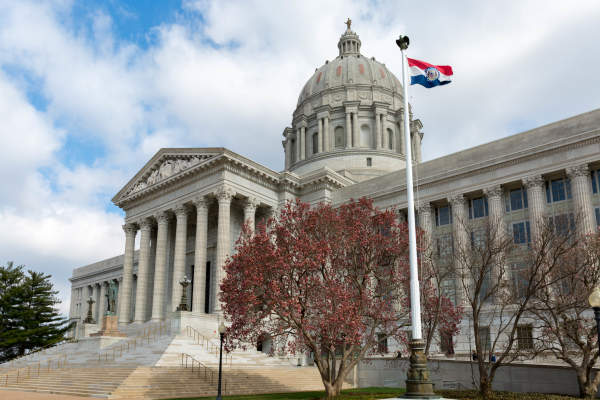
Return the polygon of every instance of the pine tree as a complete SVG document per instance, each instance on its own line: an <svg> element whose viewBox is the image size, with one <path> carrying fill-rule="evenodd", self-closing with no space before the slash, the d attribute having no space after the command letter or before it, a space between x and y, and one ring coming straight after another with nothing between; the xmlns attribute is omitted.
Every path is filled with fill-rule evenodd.
<svg viewBox="0 0 600 400"><path fill-rule="evenodd" d="M8 263L7 267L0 267L0 362L56 343L64 340L64 336L70 327L65 319L61 317L55 306L60 302L56 297L57 292L50 281L51 276L30 270L25 274L22 267L13 267L13 263Z"/></svg>

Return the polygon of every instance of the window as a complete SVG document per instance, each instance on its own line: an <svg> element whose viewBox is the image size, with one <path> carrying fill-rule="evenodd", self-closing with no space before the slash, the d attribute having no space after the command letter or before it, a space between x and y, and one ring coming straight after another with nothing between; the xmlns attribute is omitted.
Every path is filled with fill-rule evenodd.
<svg viewBox="0 0 600 400"><path fill-rule="evenodd" d="M335 148L343 148L344 146L344 129L339 126L335 128L334 132Z"/></svg>
<svg viewBox="0 0 600 400"><path fill-rule="evenodd" d="M361 147L371 147L371 136L370 127L367 125L362 125L360 128L360 143Z"/></svg>
<svg viewBox="0 0 600 400"><path fill-rule="evenodd" d="M474 230L470 232L471 243L471 247L475 249L483 250L485 248L487 240L485 231L479 230Z"/></svg>
<svg viewBox="0 0 600 400"><path fill-rule="evenodd" d="M600 226L600 208L596 208L595 211L596 220L597 226Z"/></svg>
<svg viewBox="0 0 600 400"><path fill-rule="evenodd" d="M382 333L378 333L377 336L377 340L378 340L377 344L377 348L379 353L388 353L388 348L387 335L386 335Z"/></svg>
<svg viewBox="0 0 600 400"><path fill-rule="evenodd" d="M488 203L486 197L478 197L480 198L471 199L469 202L469 219L480 218L488 215Z"/></svg>
<svg viewBox="0 0 600 400"><path fill-rule="evenodd" d="M450 276L443 280L440 285L441 285L441 293L452 301L453 304L457 304L456 299L456 282L454 278L455 277Z"/></svg>
<svg viewBox="0 0 600 400"><path fill-rule="evenodd" d="M438 258L444 258L452 256L453 252L453 242L451 233L445 235L441 235L436 238L436 249Z"/></svg>
<svg viewBox="0 0 600 400"><path fill-rule="evenodd" d="M492 300L492 293L490 292L491 278L491 269L487 268L482 278L480 290L479 295L479 301L482 303L488 302Z"/></svg>
<svg viewBox="0 0 600 400"><path fill-rule="evenodd" d="M598 170L592 170L591 172L592 186L592 190L594 194L597 194L599 190L600 186L600 169Z"/></svg>
<svg viewBox="0 0 600 400"><path fill-rule="evenodd" d="M520 350L526 350L533 349L533 331L532 326L528 325L517 326L517 348Z"/></svg>
<svg viewBox="0 0 600 400"><path fill-rule="evenodd" d="M440 226L447 225L452 223L452 216L450 204L445 206L441 207L436 207L435 210L436 226Z"/></svg>
<svg viewBox="0 0 600 400"><path fill-rule="evenodd" d="M478 331L479 341L480 347L484 353L489 353L491 346L490 330L489 327L479 327Z"/></svg>
<svg viewBox="0 0 600 400"><path fill-rule="evenodd" d="M366 163L368 167L372 166L372 158L368 157L367 159L366 157Z"/></svg>
<svg viewBox="0 0 600 400"><path fill-rule="evenodd" d="M453 337L450 333L443 331L440 330L440 350L444 353L448 355L450 355L454 354Z"/></svg>
<svg viewBox="0 0 600 400"><path fill-rule="evenodd" d="M312 154L317 154L318 152L318 133L314 133L312 136Z"/></svg>
<svg viewBox="0 0 600 400"><path fill-rule="evenodd" d="M506 212L514 211L526 208L528 208L527 192L523 187L518 189L510 190L506 199Z"/></svg>
<svg viewBox="0 0 600 400"><path fill-rule="evenodd" d="M394 135L392 130L388 128L387 130L388 140L388 148L391 150L393 150L393 145Z"/></svg>
<svg viewBox="0 0 600 400"><path fill-rule="evenodd" d="M550 226L554 229L557 234L565 236L571 232L575 230L575 223L574 216L571 212L570 214L563 214L549 217L549 222Z"/></svg>
<svg viewBox="0 0 600 400"><path fill-rule="evenodd" d="M568 178L561 178L546 182L546 191L547 203L562 201L568 199L572 199L570 181Z"/></svg>
<svg viewBox="0 0 600 400"><path fill-rule="evenodd" d="M513 294L516 299L521 299L525 297L527 290L529 282L527 278L527 268L522 264L518 263L514 263L511 267L511 273L513 284Z"/></svg>
<svg viewBox="0 0 600 400"><path fill-rule="evenodd" d="M530 225L530 221L513 223L513 236L515 244L520 244L531 243Z"/></svg>

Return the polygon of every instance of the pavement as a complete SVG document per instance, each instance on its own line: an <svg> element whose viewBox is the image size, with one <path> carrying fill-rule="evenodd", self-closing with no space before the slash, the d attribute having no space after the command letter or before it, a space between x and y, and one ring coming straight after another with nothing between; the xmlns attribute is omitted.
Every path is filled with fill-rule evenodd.
<svg viewBox="0 0 600 400"><path fill-rule="evenodd" d="M58 394L50 394L33 392L23 391L0 390L0 399L5 400L80 400L84 399L83 397L66 395Z"/></svg>

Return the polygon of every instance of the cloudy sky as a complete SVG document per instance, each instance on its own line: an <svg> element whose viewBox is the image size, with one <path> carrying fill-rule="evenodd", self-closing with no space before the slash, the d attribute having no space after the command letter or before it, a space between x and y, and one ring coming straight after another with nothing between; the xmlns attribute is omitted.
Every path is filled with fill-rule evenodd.
<svg viewBox="0 0 600 400"><path fill-rule="evenodd" d="M68 311L68 279L73 268L123 252L122 213L109 200L160 147L223 146L277 170L283 169L281 133L290 122L299 92L316 67L337 56L337 42L349 16L362 41L362 54L381 60L400 77L400 56L394 41L401 32L411 36L410 56L433 63L453 65L455 75L452 84L436 89L412 88L410 96L416 115L424 124L423 158L430 159L600 107L600 45L600 1L425 2L399 1L166 1L54 1L0 0L0 264L10 261L52 274L63 300L62 311Z"/></svg>

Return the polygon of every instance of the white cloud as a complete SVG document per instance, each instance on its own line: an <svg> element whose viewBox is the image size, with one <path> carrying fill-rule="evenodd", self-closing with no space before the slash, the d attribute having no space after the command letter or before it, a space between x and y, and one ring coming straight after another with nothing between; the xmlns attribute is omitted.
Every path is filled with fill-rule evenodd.
<svg viewBox="0 0 600 400"><path fill-rule="evenodd" d="M361 36L363 55L376 57L400 77L400 55L393 41L401 32L411 36L410 56L432 62L454 65L454 83L439 89L410 88L415 114L425 125L424 157L433 158L597 107L600 77L589 70L600 63L595 38L600 37L600 7L596 1L580 1L576 6L536 1L497 4L489 2L439 3L427 11L394 1L333 1L275 2L253 1L185 1L184 11L171 22L155 26L147 33L154 40L144 49L117 36L112 16L96 10L89 15L91 26L81 27L74 18L71 1L0 2L0 180L0 219L5 227L0 233L0 255L54 274L57 282L63 282L61 297L68 298L66 279L74 267L122 252L121 216L106 211L108 200L161 146L225 146L279 171L282 165L281 131L289 125L299 92L316 67L337 56L337 42L348 16L354 21L352 28ZM71 146L72 140L95 144L98 154L76 154L90 151ZM36 108L31 96L41 99L45 106ZM454 137L450 143L439 138Z"/></svg>

